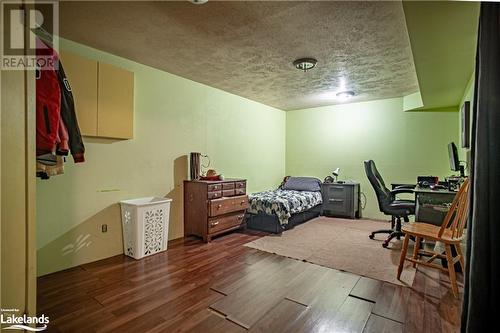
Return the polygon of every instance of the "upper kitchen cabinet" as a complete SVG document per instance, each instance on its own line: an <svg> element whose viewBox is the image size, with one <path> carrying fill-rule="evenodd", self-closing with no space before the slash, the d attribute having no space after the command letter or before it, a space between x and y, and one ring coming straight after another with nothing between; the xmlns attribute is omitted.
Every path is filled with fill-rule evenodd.
<svg viewBox="0 0 500 333"><path fill-rule="evenodd" d="M61 60L72 90L75 102L75 107L81 132L85 136L100 137L120 139L133 139L134 97L134 73L115 66L85 58L62 49L60 53Z"/></svg>

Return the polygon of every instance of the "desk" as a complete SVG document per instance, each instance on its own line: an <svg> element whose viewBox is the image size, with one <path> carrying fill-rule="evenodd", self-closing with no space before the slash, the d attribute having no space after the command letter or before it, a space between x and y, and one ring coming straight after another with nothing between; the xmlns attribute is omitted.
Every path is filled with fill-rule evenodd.
<svg viewBox="0 0 500 333"><path fill-rule="evenodd" d="M416 206L415 215L415 221L428 223L441 226L446 215L456 194L456 192L445 189L433 190L429 188L423 188L416 186L414 189ZM412 184L402 184L392 183L392 189L398 186L412 187ZM455 269L460 273L460 265L456 262ZM454 247L452 247L452 252L453 256L456 256L456 251ZM446 260L442 259L442 263L443 267L446 267ZM426 241L430 244L435 243L432 241ZM436 243L434 246L438 246Z"/></svg>
<svg viewBox="0 0 500 333"><path fill-rule="evenodd" d="M400 183L391 183L392 189L393 190L397 187L405 187L410 188L412 189L416 187L416 184Z"/></svg>
<svg viewBox="0 0 500 333"><path fill-rule="evenodd" d="M419 222L424 222L436 225L441 226L446 215L457 192L446 190L433 190L429 188L419 188L418 186L414 189L416 198L416 203L415 220ZM456 272L461 272L460 264L456 263L455 268ZM454 246L452 246L452 255L456 256L456 250ZM438 241L434 246L442 249L442 243L440 246ZM443 267L446 267L446 260L441 259ZM436 248L435 251L439 252Z"/></svg>
<svg viewBox="0 0 500 333"><path fill-rule="evenodd" d="M419 222L424 222L440 226L442 223L457 192L446 190L433 190L429 188L422 188L416 187L414 190L416 203L415 220Z"/></svg>
<svg viewBox="0 0 500 333"><path fill-rule="evenodd" d="M413 188L415 195L416 210L415 211L415 221L428 223L436 225L441 225L448 210L457 192L446 190L433 190L429 188L423 188L419 187L414 184L392 183L392 189L401 186Z"/></svg>

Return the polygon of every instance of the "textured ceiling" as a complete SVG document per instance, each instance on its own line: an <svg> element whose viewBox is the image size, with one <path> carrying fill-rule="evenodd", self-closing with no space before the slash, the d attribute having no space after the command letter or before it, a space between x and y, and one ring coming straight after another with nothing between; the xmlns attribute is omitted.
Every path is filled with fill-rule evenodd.
<svg viewBox="0 0 500 333"><path fill-rule="evenodd" d="M341 90L352 90L357 94L351 101L362 101L409 95L419 89L401 2L322 2L272 2L242 2L210 1L203 5L194 5L186 1L177 2L60 2L60 32L63 37L199 82L284 110L288 110L336 104L335 93ZM291 62L300 57L315 57L318 61L317 67L306 73L296 70Z"/></svg>

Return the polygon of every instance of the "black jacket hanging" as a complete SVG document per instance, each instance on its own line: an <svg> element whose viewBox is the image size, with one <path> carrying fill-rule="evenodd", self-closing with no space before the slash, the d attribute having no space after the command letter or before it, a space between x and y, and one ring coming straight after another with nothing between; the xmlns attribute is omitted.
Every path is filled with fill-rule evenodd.
<svg viewBox="0 0 500 333"><path fill-rule="evenodd" d="M57 73L61 94L61 100L60 102L61 106L60 111L63 122L66 126L69 138L69 147L75 163L84 162L84 155L85 149L79 127L75 111L74 102L70 84L66 77L61 61L59 61L59 65Z"/></svg>

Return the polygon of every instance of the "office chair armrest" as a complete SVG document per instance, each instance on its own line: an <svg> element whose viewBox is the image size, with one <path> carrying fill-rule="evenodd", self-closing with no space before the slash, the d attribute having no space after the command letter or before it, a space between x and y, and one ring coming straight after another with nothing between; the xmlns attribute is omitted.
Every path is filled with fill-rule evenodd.
<svg viewBox="0 0 500 333"><path fill-rule="evenodd" d="M390 192L393 197L394 197L398 194L404 193L413 194L414 192L414 190L410 188L401 188L399 187L391 191Z"/></svg>

